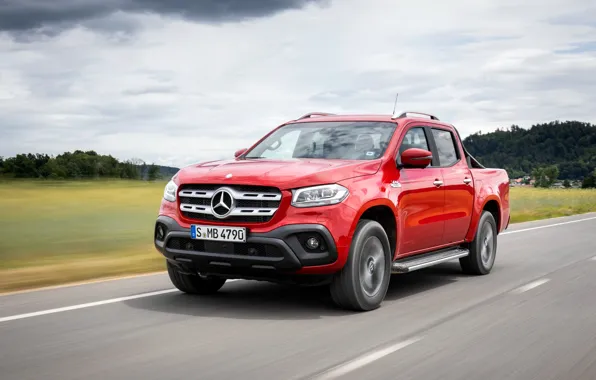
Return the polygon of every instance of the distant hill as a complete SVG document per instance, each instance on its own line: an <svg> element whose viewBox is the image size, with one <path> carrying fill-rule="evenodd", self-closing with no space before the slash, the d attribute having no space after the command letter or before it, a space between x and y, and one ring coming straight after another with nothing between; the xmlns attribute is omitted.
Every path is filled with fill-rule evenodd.
<svg viewBox="0 0 596 380"><path fill-rule="evenodd" d="M139 159L120 161L110 155L101 155L93 151L84 151L78 150L73 152L66 152L55 157L44 154L18 154L14 157L4 158L0 157L0 176L19 178L75 179L96 178L113 178L154 180L171 178L179 168L149 164Z"/></svg>
<svg viewBox="0 0 596 380"><path fill-rule="evenodd" d="M527 175L531 175L534 168L555 165L559 168L559 179L579 180L594 172L596 165L596 125L577 121L554 122L537 124L528 129L513 125L507 129L484 134L480 132L469 136L464 139L465 148L486 167L497 167L506 169L512 179Z"/></svg>

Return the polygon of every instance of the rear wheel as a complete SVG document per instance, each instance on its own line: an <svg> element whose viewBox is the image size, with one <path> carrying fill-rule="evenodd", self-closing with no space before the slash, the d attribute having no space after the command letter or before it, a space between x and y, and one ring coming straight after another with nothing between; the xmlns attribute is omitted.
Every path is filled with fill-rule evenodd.
<svg viewBox="0 0 596 380"><path fill-rule="evenodd" d="M460 259L460 264L463 271L468 274L479 275L486 275L491 271L495 261L497 248L497 226L493 215L487 211L483 211L478 226L474 240L470 244L470 254Z"/></svg>
<svg viewBox="0 0 596 380"><path fill-rule="evenodd" d="M389 285L391 270L391 253L389 240L383 228L378 222L370 220L362 220L358 224L353 238L347 262L342 270L333 277L330 287L331 296L335 304L342 308L359 311L369 311L379 307L384 299Z"/></svg>
<svg viewBox="0 0 596 380"><path fill-rule="evenodd" d="M215 293L225 284L226 280L225 278L211 277L202 277L198 275L189 275L179 272L177 268L169 262L167 262L167 270L171 281L176 288L183 292L191 294L202 294L202 295Z"/></svg>

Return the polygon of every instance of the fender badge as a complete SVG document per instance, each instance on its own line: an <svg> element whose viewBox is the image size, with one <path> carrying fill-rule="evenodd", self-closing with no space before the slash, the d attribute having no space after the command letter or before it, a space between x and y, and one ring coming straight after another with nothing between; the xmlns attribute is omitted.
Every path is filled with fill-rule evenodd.
<svg viewBox="0 0 596 380"><path fill-rule="evenodd" d="M392 181L390 185L391 187L396 188L401 188L401 183L398 181Z"/></svg>
<svg viewBox="0 0 596 380"><path fill-rule="evenodd" d="M232 174L230 173L226 175L225 178L228 179L232 177Z"/></svg>

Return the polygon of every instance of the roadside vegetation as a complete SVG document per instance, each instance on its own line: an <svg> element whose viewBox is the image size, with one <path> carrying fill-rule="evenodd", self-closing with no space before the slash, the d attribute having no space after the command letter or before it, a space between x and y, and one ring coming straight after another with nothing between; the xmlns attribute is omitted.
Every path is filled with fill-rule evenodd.
<svg viewBox="0 0 596 380"><path fill-rule="evenodd" d="M515 223L573 215L596 211L596 189L570 189L566 188L562 189L526 187L512 187L510 199L511 217L511 223Z"/></svg>
<svg viewBox="0 0 596 380"><path fill-rule="evenodd" d="M110 180L82 181L51 181L11 180L0 183L0 291L5 291L79 281L96 278L164 270L163 260L157 255L152 243L152 229L158 210L165 182Z"/></svg>
<svg viewBox="0 0 596 380"><path fill-rule="evenodd" d="M156 217L166 181L105 180L79 181L18 180L0 180L0 292L60 284L107 277L165 270L163 258L155 251L152 241L153 224ZM511 187L512 223L596 211L596 189L546 189L530 187Z"/></svg>

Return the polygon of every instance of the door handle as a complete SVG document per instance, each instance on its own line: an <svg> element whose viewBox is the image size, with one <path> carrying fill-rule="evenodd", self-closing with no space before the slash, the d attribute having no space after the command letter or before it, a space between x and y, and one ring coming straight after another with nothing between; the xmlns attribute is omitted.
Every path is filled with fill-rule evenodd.
<svg viewBox="0 0 596 380"><path fill-rule="evenodd" d="M443 181L440 180L436 180L432 183L436 186L439 187L443 185Z"/></svg>
<svg viewBox="0 0 596 380"><path fill-rule="evenodd" d="M472 181L472 179L465 177L467 178L464 178L463 182L466 184L470 184Z"/></svg>

